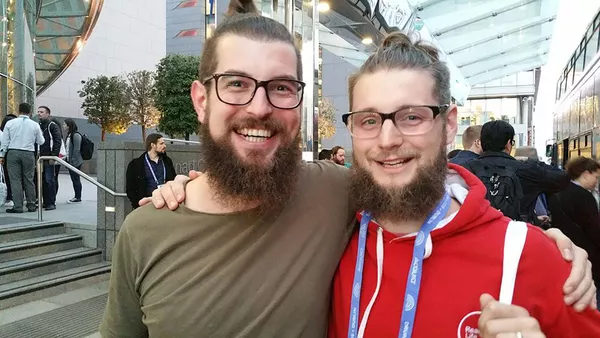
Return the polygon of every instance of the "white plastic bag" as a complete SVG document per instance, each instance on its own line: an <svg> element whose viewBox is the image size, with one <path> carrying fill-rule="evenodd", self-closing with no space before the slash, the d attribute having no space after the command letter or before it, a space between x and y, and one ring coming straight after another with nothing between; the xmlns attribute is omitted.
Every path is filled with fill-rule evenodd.
<svg viewBox="0 0 600 338"><path fill-rule="evenodd" d="M7 195L7 186L6 182L3 168L0 165L0 207L4 205L6 201Z"/></svg>

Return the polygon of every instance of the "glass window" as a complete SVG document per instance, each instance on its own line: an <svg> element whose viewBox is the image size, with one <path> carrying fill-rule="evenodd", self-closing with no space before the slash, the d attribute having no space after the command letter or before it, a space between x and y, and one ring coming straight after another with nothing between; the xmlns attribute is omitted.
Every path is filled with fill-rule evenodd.
<svg viewBox="0 0 600 338"><path fill-rule="evenodd" d="M595 122L595 126L600 126L600 72L596 72L594 79L594 104L594 111L595 119L594 117Z"/></svg>
<svg viewBox="0 0 600 338"><path fill-rule="evenodd" d="M592 34L591 39L587 42L585 50L585 61L586 69L588 69L591 63L597 52L598 42L598 34Z"/></svg>

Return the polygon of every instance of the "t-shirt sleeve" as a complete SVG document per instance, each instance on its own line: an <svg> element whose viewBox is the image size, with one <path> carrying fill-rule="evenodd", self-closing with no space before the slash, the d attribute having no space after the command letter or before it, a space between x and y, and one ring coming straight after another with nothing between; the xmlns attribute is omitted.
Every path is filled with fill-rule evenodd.
<svg viewBox="0 0 600 338"><path fill-rule="evenodd" d="M555 244L537 228L530 227L525 250L520 265L520 269L524 274L520 281L518 275L515 290L515 299L528 299L531 315L537 318L547 338L582 337L600 337L600 312L588 309L581 313L576 312L573 307L565 304L564 299L563 286L571 270L571 264L563 259Z"/></svg>
<svg viewBox="0 0 600 338"><path fill-rule="evenodd" d="M142 320L143 314L140 307L140 299L136 287L136 281L139 269L132 249L132 245L128 231L128 223L136 220L130 216L124 223L116 239L112 254L112 267L107 304L100 327L100 332L103 338L148 337L147 328Z"/></svg>

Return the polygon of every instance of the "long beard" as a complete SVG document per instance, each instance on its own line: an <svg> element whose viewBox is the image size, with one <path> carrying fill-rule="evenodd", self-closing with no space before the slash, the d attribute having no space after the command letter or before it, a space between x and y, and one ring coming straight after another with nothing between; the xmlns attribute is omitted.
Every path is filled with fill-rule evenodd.
<svg viewBox="0 0 600 338"><path fill-rule="evenodd" d="M214 191L218 200L226 206L236 209L242 209L250 203L259 203L259 212L269 212L281 209L290 198L295 188L295 184L301 162L300 135L281 145L274 155L272 161L265 163L259 152L249 155L246 161L240 158L230 139L231 132L243 126L251 127L268 126L285 139L285 129L274 119L259 121L252 119L243 120L228 126L223 137L215 140L210 134L208 124L200 125L199 133L203 165L209 184Z"/></svg>
<svg viewBox="0 0 600 338"><path fill-rule="evenodd" d="M362 167L355 158L351 167L350 190L350 195L358 208L370 211L377 220L384 220L395 223L412 220L422 220L432 211L443 196L445 189L445 181L447 169L445 142L442 142L439 152L432 162L417 169L415 177L405 186L389 188L380 186L373 177L372 173Z"/></svg>

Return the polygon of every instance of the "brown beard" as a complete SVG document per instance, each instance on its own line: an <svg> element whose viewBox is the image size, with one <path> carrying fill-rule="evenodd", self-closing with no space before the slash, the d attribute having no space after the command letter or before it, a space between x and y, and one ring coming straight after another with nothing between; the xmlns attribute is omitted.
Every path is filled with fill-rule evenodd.
<svg viewBox="0 0 600 338"><path fill-rule="evenodd" d="M199 136L201 143L202 163L210 185L220 202L235 210L239 210L252 203L260 203L259 212L266 212L279 210L286 204L294 191L297 175L301 162L300 133L297 133L296 137L281 145L276 151L271 162L267 163L260 163L264 156L262 152L250 153L246 162L240 158L230 140L232 131L244 128L267 128L273 131L285 140L286 129L276 120L271 118L260 120L250 118L240 121L236 121L227 126L226 131L221 139L214 139L210 134L208 124L200 125Z"/></svg>
<svg viewBox="0 0 600 338"><path fill-rule="evenodd" d="M438 155L431 163L417 169L416 176L406 186L389 188L380 186L373 177L372 173L362 167L354 156L351 169L350 188L351 197L358 208L370 211L375 219L396 223L415 220L424 220L442 198L445 191L445 181L447 169L445 142L442 142Z"/></svg>

